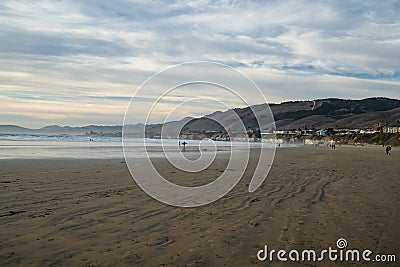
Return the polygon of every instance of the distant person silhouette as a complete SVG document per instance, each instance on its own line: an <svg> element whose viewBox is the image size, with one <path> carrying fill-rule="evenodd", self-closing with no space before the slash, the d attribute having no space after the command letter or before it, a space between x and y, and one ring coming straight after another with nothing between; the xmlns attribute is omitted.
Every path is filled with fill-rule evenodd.
<svg viewBox="0 0 400 267"><path fill-rule="evenodd" d="M391 153L392 148L389 144L386 148L386 155L390 155Z"/></svg>
<svg viewBox="0 0 400 267"><path fill-rule="evenodd" d="M182 142L183 147L183 151L185 151L186 147L186 143L187 144L184 140L184 142Z"/></svg>

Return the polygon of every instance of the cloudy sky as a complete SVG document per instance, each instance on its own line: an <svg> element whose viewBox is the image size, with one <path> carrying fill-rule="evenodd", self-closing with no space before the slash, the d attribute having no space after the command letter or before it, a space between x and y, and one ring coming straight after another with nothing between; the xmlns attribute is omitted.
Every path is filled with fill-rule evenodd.
<svg viewBox="0 0 400 267"><path fill-rule="evenodd" d="M126 107L133 92L151 75L171 65L189 61L205 60L222 63L236 68L250 77L259 85L269 102L334 97L358 99L375 96L400 98L400 1L394 1L224 1L133 1L123 0L49 1L1 0L0 8L0 124L16 124L29 127L39 127L52 124L69 125L106 124L121 124ZM200 115L206 110L194 105L188 115ZM149 92L146 99L150 101L158 97L157 92Z"/></svg>

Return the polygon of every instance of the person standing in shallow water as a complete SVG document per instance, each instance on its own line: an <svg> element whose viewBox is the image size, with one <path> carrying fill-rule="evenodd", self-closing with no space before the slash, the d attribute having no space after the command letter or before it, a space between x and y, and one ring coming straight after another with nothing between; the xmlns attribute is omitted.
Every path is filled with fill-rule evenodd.
<svg viewBox="0 0 400 267"><path fill-rule="evenodd" d="M389 145L386 147L386 154L389 155L391 154L392 147Z"/></svg>
<svg viewBox="0 0 400 267"><path fill-rule="evenodd" d="M179 147L183 146L183 147L182 151L185 152L187 142L184 141L182 142L179 141Z"/></svg>

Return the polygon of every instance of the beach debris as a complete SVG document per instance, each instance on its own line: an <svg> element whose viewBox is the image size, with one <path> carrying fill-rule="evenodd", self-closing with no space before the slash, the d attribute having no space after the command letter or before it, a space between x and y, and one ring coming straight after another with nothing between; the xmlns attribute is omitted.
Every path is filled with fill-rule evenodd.
<svg viewBox="0 0 400 267"><path fill-rule="evenodd" d="M9 213L3 214L0 215L0 217L12 216L17 214L27 212L23 210L21 211L9 211Z"/></svg>

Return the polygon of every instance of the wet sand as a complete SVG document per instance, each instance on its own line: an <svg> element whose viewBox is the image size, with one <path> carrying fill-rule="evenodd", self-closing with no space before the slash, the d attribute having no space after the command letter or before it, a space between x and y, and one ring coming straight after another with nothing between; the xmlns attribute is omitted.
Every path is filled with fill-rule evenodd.
<svg viewBox="0 0 400 267"><path fill-rule="evenodd" d="M335 247L337 238L345 238L350 248L368 249L381 254L396 254L398 267L400 255L400 151L395 147L392 156L386 157L383 147L338 147L335 151L324 147L278 148L274 163L268 178L256 192L248 193L249 170L236 187L223 198L211 204L197 208L176 208L161 203L149 197L134 183L123 159L79 160L68 159L50 160L0 160L0 266L7 266L244 266L362 266L366 263L351 264L344 262L303 263L259 262L255 254L266 245L272 249L311 249L320 250ZM161 159L157 159L156 164L177 183L197 185L218 176L227 164L222 158L213 164L211 169L199 176L188 176L173 170ZM255 165L254 155L249 165Z"/></svg>

